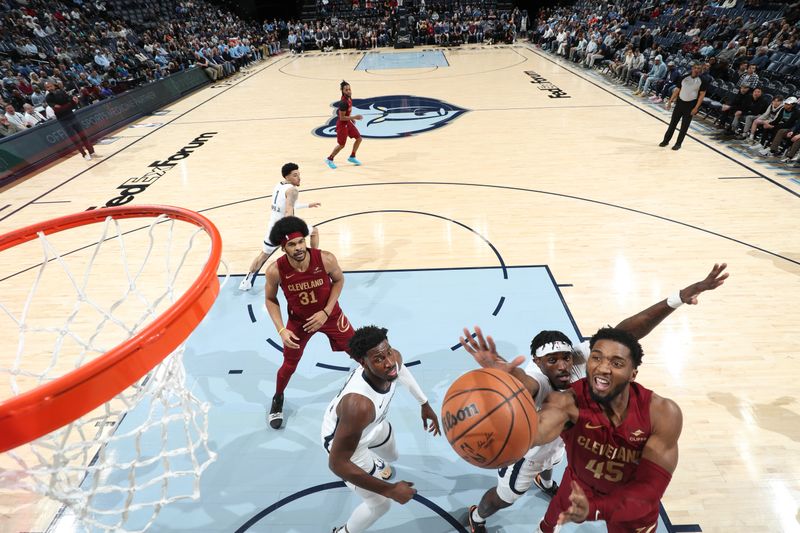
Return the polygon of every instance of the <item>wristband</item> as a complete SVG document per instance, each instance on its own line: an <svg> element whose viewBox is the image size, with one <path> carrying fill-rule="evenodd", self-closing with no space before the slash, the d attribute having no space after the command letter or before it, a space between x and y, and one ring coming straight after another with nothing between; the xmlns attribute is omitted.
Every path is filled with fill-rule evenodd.
<svg viewBox="0 0 800 533"><path fill-rule="evenodd" d="M329 318L330 316L328 312L323 308L322 311L323 312L327 315L325 316Z"/></svg>
<svg viewBox="0 0 800 533"><path fill-rule="evenodd" d="M279 335L284 331L286 330L286 327L282 327L278 332Z"/></svg>
<svg viewBox="0 0 800 533"><path fill-rule="evenodd" d="M306 203L295 203L294 206L295 209L299 209L308 208L310 204Z"/></svg>
<svg viewBox="0 0 800 533"><path fill-rule="evenodd" d="M676 291L676 292L670 295L667 299L667 305L672 308L676 309L685 303L682 300L680 296L680 291Z"/></svg>

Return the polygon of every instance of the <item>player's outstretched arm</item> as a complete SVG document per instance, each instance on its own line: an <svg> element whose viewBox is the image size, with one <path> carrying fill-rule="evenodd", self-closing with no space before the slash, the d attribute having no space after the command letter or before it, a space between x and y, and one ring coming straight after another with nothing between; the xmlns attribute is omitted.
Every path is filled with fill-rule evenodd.
<svg viewBox="0 0 800 533"><path fill-rule="evenodd" d="M669 298L665 299L638 313L620 322L616 327L627 331L639 339L643 338L649 333L678 307L682 304L696 305L698 301L698 296L706 291L714 290L723 284L729 275L726 271L727 263L715 264L715 265L704 279L688 286Z"/></svg>
<svg viewBox="0 0 800 533"><path fill-rule="evenodd" d="M491 336L484 337L480 327L474 326L474 334L464 327L464 335L459 338L461 345L475 360L482 368L492 368L509 373L519 380L530 392L534 398L539 390L539 383L528 375L519 367L525 360L526 356L519 356L509 362L497 353L495 344Z"/></svg>
<svg viewBox="0 0 800 533"><path fill-rule="evenodd" d="M604 497L589 500L586 515L578 514L566 521L580 522L586 519L622 522L636 521L646 517L656 510L678 464L678 442L682 429L682 412L675 402L654 394L651 403L650 411L652 427L652 432L645 446L633 480Z"/></svg>
<svg viewBox="0 0 800 533"><path fill-rule="evenodd" d="M337 476L359 487L392 499L402 504L407 503L417 491L413 487L413 483L402 481L395 483L389 483L374 477L353 463L351 459L360 441L363 431L375 418L375 407L369 399L358 394L346 394L337 407L338 423L329 456L329 467Z"/></svg>
<svg viewBox="0 0 800 533"><path fill-rule="evenodd" d="M273 262L266 270L265 303L268 313L285 346L292 348L299 348L299 346L295 341L299 340L295 334L284 326L277 294L280 278L277 263Z"/></svg>
<svg viewBox="0 0 800 533"><path fill-rule="evenodd" d="M423 428L435 436L440 434L440 427L438 418L435 412L430 405L428 400L411 372L402 362L402 360L398 360L399 367L398 374L398 379L399 383L408 389L412 396L420 403L421 409L421 415L423 423Z"/></svg>
<svg viewBox="0 0 800 533"><path fill-rule="evenodd" d="M579 412L574 395L571 390L566 391L555 391L550 393L545 400L538 414L538 419L536 440L533 446L536 446L548 443L558 437L568 424L573 423L578 420Z"/></svg>

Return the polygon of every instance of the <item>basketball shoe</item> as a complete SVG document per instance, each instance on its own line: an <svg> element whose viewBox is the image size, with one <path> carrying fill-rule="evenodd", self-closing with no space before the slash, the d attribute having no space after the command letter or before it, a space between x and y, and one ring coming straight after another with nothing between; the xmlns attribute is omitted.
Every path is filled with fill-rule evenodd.
<svg viewBox="0 0 800 533"><path fill-rule="evenodd" d="M249 272L242 281L239 286L239 291L247 291L251 289L255 278L255 273Z"/></svg>
<svg viewBox="0 0 800 533"><path fill-rule="evenodd" d="M477 508L477 505L471 505L468 510L467 525L468 523L470 533L486 533L486 527L485 522L478 522L473 519L473 514Z"/></svg>
<svg viewBox="0 0 800 533"><path fill-rule="evenodd" d="M283 420L283 414L282 412L284 400L283 393L273 396L270 412L267 418L269 425L274 429L278 429L281 427Z"/></svg>
<svg viewBox="0 0 800 533"><path fill-rule="evenodd" d="M553 480L551 487L544 487L543 481L541 477L541 473L537 473L533 481L533 482L540 490L543 493L552 499L556 494L558 490L559 486L557 482Z"/></svg>
<svg viewBox="0 0 800 533"><path fill-rule="evenodd" d="M362 164L356 157L352 156L351 156L346 160L349 162L357 166L359 166Z"/></svg>

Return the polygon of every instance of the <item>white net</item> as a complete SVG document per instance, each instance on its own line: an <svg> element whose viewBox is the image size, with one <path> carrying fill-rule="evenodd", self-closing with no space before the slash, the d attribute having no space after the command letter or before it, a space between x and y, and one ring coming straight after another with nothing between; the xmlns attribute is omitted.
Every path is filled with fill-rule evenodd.
<svg viewBox="0 0 800 533"><path fill-rule="evenodd" d="M216 457L208 443L208 405L195 398L184 368L185 347L183 343L149 373L108 402L54 432L0 456L0 530L23 530L41 527L43 500L59 502L62 527L47 517L50 530L143 531L152 526L165 504L199 496L200 476ZM122 220L105 218L99 239L96 225L46 236L41 233L36 241L41 251L41 263L0 279L0 333L6 342L0 344L0 377L3 387L1 401L55 379L105 353L113 347L137 334L180 297L196 278L209 256L211 240L202 228L161 215L145 227L140 219ZM30 260L32 246L19 246L14 257L3 257L2 267L14 269ZM40 524L24 523L25 508L33 508L26 515L39 517ZM79 237L64 241L64 235L78 233ZM73 248L82 239L92 244Z"/></svg>

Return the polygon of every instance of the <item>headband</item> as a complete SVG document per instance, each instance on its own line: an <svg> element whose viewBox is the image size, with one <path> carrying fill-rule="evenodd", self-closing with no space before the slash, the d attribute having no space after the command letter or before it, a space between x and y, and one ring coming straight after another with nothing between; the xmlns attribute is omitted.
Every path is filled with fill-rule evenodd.
<svg viewBox="0 0 800 533"><path fill-rule="evenodd" d="M285 246L286 245L288 241L301 237L305 237L302 232L294 232L284 236L284 237L281 241L281 246Z"/></svg>
<svg viewBox="0 0 800 533"><path fill-rule="evenodd" d="M542 357L548 355L552 353L565 352L572 352L572 346L568 343L560 341L548 343L536 349L534 356L535 358Z"/></svg>

